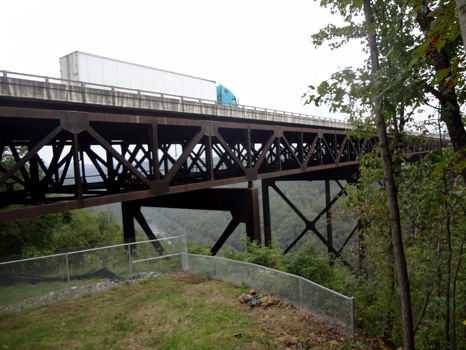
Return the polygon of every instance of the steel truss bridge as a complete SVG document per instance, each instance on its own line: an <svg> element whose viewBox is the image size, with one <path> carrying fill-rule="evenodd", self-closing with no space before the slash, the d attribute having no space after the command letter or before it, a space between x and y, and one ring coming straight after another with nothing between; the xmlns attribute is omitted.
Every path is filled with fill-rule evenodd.
<svg viewBox="0 0 466 350"><path fill-rule="evenodd" d="M262 194L265 245L272 244L269 192L270 187L280 195L304 222L305 228L284 252L289 251L306 233L313 232L335 256L339 257L343 247L334 247L332 238L331 207L344 192L339 180L354 182L360 156L373 150L376 139L356 139L350 136L344 122L243 106L220 106L214 101L204 101L111 87L80 84L45 77L29 76L11 77L12 73L4 72L0 82L0 149L15 161L6 168L0 165L0 209L0 221L8 220L121 202L125 240L129 242L135 238L134 219L140 224L149 238L155 237L140 210L145 206L229 211L233 217L212 249L214 255L240 223L246 223L247 236L261 243L259 198ZM316 218L306 218L276 186L277 181L308 181L325 180L326 190L326 205ZM420 145L406 145L407 152L421 154L438 147L440 142L432 139ZM328 223L326 235L317 230L315 224L325 214ZM337 196L330 198L330 180L335 181L340 190ZM224 188L220 186L248 183L248 188ZM98 173L90 174L85 163L91 163ZM262 193L252 183L262 180ZM40 156L46 151L51 161L45 162ZM356 226L346 242L356 231Z"/></svg>

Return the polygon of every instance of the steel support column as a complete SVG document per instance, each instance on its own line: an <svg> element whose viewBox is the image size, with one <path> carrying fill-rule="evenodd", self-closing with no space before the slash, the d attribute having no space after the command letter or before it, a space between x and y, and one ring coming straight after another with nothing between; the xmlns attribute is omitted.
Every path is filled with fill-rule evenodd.
<svg viewBox="0 0 466 350"><path fill-rule="evenodd" d="M330 206L331 201L330 196L330 182L327 178L325 181L325 189L326 207L330 208L326 211L326 222L327 240L330 245L333 246L333 238L332 223L331 204ZM331 253L330 249L328 249L328 253L330 254Z"/></svg>
<svg viewBox="0 0 466 350"><path fill-rule="evenodd" d="M135 234L135 228L134 223L133 212L132 208L133 204L130 202L122 202L121 205L122 213L123 229L124 239L124 243L131 243L136 241ZM135 247L131 246L131 255L133 255L133 252L134 248Z"/></svg>
<svg viewBox="0 0 466 350"><path fill-rule="evenodd" d="M141 208L137 201L133 201L131 202L122 202L122 210L124 242L127 243L131 243L136 241L134 219L136 219L139 224L142 228L150 240L155 240L156 238L150 227L142 214L140 210ZM161 244L157 241L153 241L152 243L157 252L161 255L163 254L164 250ZM131 245L131 249L132 255L135 248Z"/></svg>
<svg viewBox="0 0 466 350"><path fill-rule="evenodd" d="M241 223L233 218L232 219L225 230L211 249L211 251L212 255L216 255L216 254L227 240L234 231L238 226Z"/></svg>
<svg viewBox="0 0 466 350"><path fill-rule="evenodd" d="M163 255L164 249L160 243L161 242L155 241L157 239L152 230L145 219L140 210L142 208L139 206L133 206L132 210L132 214L144 231L149 239L152 241L152 244L159 254L159 255Z"/></svg>
<svg viewBox="0 0 466 350"><path fill-rule="evenodd" d="M270 203L269 190L269 186L270 181L266 180L262 180L262 200L263 210L264 232L264 245L268 247L272 247L272 239L271 226Z"/></svg>

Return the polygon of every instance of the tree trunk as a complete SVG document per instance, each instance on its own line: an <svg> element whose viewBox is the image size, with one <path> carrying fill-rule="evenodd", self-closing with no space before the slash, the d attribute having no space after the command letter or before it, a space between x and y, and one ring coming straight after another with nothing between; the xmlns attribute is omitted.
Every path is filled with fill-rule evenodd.
<svg viewBox="0 0 466 350"><path fill-rule="evenodd" d="M440 102L441 110L441 120L445 122L449 133L453 148L455 152L464 151L466 147L466 131L462 120L456 92L454 87L448 87L447 79L451 77L448 76L438 83L437 89L430 88L430 90ZM430 55L432 65L436 72L451 66L450 58L445 48L442 48L440 51L434 50ZM416 19L426 38L427 38L434 18L428 15L432 12L425 3L416 14ZM465 12L466 8L461 3L466 3L466 0L461 0L457 2L457 8L461 8L457 15L461 18L460 11ZM466 186L466 168L462 170L463 180ZM466 26L462 24L462 33L466 30Z"/></svg>
<svg viewBox="0 0 466 350"><path fill-rule="evenodd" d="M400 292L403 332L404 350L414 350L414 336L412 314L410 291L410 287L403 245L399 210L396 185L393 172L392 163L392 159L388 144L388 138L386 130L386 124L382 110L382 101L381 97L377 97L374 102L374 110L377 124L383 168L384 180L384 184L387 194L389 209L390 228L392 233L392 237L396 268ZM368 37L372 70L373 75L379 70L379 58L377 42L375 33L372 29L373 18L370 0L364 0L364 12L368 33Z"/></svg>
<svg viewBox="0 0 466 350"><path fill-rule="evenodd" d="M452 247L451 244L450 217L449 211L447 207L447 203L445 203L446 219L446 236L447 252L448 250L447 257L447 272L445 294L445 335L449 350L450 349L455 349L451 347L450 327L451 329L450 322L450 295L451 273ZM445 186L447 184L445 178Z"/></svg>
<svg viewBox="0 0 466 350"><path fill-rule="evenodd" d="M459 257L454 276L453 283L453 290L452 294L453 304L453 313L452 317L454 326L453 325L452 344L452 348L456 348L456 295L456 289L458 277L458 274L460 269L463 253L463 248L466 241L466 235L465 235L461 244L459 253Z"/></svg>
<svg viewBox="0 0 466 350"><path fill-rule="evenodd" d="M456 6L461 32L463 43L464 45L466 42L466 0L456 0Z"/></svg>

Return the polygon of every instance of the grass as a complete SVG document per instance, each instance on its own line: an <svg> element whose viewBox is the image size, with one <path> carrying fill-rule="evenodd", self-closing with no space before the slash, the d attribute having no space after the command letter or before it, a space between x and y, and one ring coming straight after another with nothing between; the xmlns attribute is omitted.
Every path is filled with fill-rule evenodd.
<svg viewBox="0 0 466 350"><path fill-rule="evenodd" d="M0 316L0 349L38 350L43 349L233 349L260 349L277 348L276 339L284 335L296 337L304 348L327 349L338 349L334 345L342 343L341 335L290 307L260 308L251 309L237 300L241 290L220 282L207 280L189 274L177 274L172 276L147 280L137 283L127 283L102 292L89 294L84 297L60 302L46 306Z"/></svg>

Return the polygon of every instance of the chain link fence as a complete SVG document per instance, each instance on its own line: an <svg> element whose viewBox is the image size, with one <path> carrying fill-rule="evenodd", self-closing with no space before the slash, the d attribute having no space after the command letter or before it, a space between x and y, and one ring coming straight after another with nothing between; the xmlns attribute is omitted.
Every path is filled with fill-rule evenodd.
<svg viewBox="0 0 466 350"><path fill-rule="evenodd" d="M188 254L186 235L178 237L165 238L151 241L138 242L91 249L67 253L0 263L0 313L16 311L78 296L113 287L118 283L175 273L181 270L206 278L220 280L235 286L253 288L282 300L304 311L334 327L342 333L350 337L354 337L354 298L347 297L300 277L254 264L217 257ZM157 251L161 251L160 246L164 249L162 255L158 255Z"/></svg>
<svg viewBox="0 0 466 350"><path fill-rule="evenodd" d="M304 278L258 265L216 257L190 254L182 254L187 256L188 265L184 266L186 271L196 275L211 279L220 280L237 287L246 286L274 296L304 311L334 327L342 333L350 337L354 337L355 328L354 311L354 298L350 298L321 286Z"/></svg>
<svg viewBox="0 0 466 350"><path fill-rule="evenodd" d="M130 243L33 258L4 262L0 263L0 313L19 311L25 308L33 307L90 293L112 287L121 282L153 277L163 274L170 274L180 271L182 246L182 238L186 241L184 237L170 237L156 240ZM163 247L163 251L160 256L155 248Z"/></svg>

